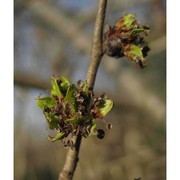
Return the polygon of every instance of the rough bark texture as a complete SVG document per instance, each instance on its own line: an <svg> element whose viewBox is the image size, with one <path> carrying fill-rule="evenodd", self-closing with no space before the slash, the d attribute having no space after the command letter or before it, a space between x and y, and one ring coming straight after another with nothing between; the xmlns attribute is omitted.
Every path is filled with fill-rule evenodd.
<svg viewBox="0 0 180 180"><path fill-rule="evenodd" d="M87 81L90 88L93 89L97 72L99 64L102 58L103 54L102 44L103 36L103 30L105 15L106 10L107 0L99 0L99 5L97 14L96 19L94 32L93 39L92 48L90 58L90 62L87 73ZM59 176L59 180L70 180L73 178L74 172L76 168L77 164L79 158L78 157L80 149L81 140L82 136L80 135L76 136L74 136L73 139L72 139L75 145L75 148L73 149L69 149L67 154L65 163L63 169L60 174Z"/></svg>

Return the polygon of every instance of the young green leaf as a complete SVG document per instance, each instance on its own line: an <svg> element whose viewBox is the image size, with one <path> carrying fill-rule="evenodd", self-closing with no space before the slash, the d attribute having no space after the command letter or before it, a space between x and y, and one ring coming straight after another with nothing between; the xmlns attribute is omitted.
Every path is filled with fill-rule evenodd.
<svg viewBox="0 0 180 180"><path fill-rule="evenodd" d="M46 113L45 111L44 115L45 113L46 120L49 128L54 129L59 127L59 117L54 115L51 114L53 113Z"/></svg>
<svg viewBox="0 0 180 180"><path fill-rule="evenodd" d="M115 25L115 29L117 30L121 30L121 32L124 27L125 29L128 30L131 28L134 28L132 26L135 20L135 15L131 14L127 14L129 15L126 15L120 18Z"/></svg>
<svg viewBox="0 0 180 180"><path fill-rule="evenodd" d="M124 19L124 23L122 24L128 28L130 28L133 23L135 20L135 15L133 14L129 14L123 17Z"/></svg>
<svg viewBox="0 0 180 180"><path fill-rule="evenodd" d="M83 90L83 91L87 96L89 91L88 85L86 80L84 83Z"/></svg>
<svg viewBox="0 0 180 180"><path fill-rule="evenodd" d="M66 101L74 101L75 99L74 94L77 90L77 88L73 83L72 85L68 87L67 92L65 98Z"/></svg>
<svg viewBox="0 0 180 180"><path fill-rule="evenodd" d="M43 98L37 98L36 101L38 106L43 110L48 107L49 108L53 107L56 103L55 99L52 97L45 97Z"/></svg>
<svg viewBox="0 0 180 180"><path fill-rule="evenodd" d="M63 139L65 134L61 132L59 133L57 133L55 137L48 136L48 140L52 142L59 140L62 140Z"/></svg>
<svg viewBox="0 0 180 180"><path fill-rule="evenodd" d="M103 104L102 107L99 108L99 110L100 114L104 117L112 108L113 107L113 103L112 100L108 99L106 99Z"/></svg>
<svg viewBox="0 0 180 180"><path fill-rule="evenodd" d="M69 83L68 79L63 76L61 76L60 81L61 81L60 85L60 89L62 89L62 91L67 91L67 90L70 85L70 81Z"/></svg>
<svg viewBox="0 0 180 180"><path fill-rule="evenodd" d="M95 121L96 120L93 120L92 125L90 131L89 136L92 135L97 135L97 130L96 129L97 125Z"/></svg>
<svg viewBox="0 0 180 180"><path fill-rule="evenodd" d="M78 111L77 110L76 99L74 95L77 90L77 88L73 83L72 85L68 87L67 92L65 97L65 101L68 101L72 106L73 113L74 112Z"/></svg>
<svg viewBox="0 0 180 180"><path fill-rule="evenodd" d="M58 79L57 79L54 77L51 78L51 83L52 87L51 94L54 95L61 97L63 96L58 84Z"/></svg>
<svg viewBox="0 0 180 180"><path fill-rule="evenodd" d="M140 29L133 29L130 34L131 36L132 37L137 35L143 32L148 31L142 28Z"/></svg>
<svg viewBox="0 0 180 180"><path fill-rule="evenodd" d="M126 48L125 46L125 50L124 55L129 59L133 61L135 61L135 63L139 64L142 69L144 67L144 63L145 59L144 60L143 54L141 48L133 44L128 45Z"/></svg>
<svg viewBox="0 0 180 180"><path fill-rule="evenodd" d="M65 120L65 122L70 122L74 124L78 124L79 120L78 118L74 117L75 118L70 118Z"/></svg>

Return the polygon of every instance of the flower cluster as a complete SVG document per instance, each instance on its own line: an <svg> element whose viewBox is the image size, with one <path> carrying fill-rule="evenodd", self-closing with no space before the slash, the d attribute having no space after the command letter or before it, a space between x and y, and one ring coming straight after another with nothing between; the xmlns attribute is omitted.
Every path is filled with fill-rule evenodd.
<svg viewBox="0 0 180 180"><path fill-rule="evenodd" d="M113 27L109 26L108 27L108 28L104 34L104 43L103 45L104 51L107 55L112 57L119 58L124 56L133 61L137 64L142 68L144 68L145 64L144 63L146 55L147 57L147 53L150 49L146 44L144 38L145 35L146 37L149 33L149 27L147 26L141 26L141 25L136 19L135 15L131 14L129 14L120 18L117 22Z"/></svg>
<svg viewBox="0 0 180 180"><path fill-rule="evenodd" d="M105 132L101 129L97 129L95 120L99 118L102 119L111 109L114 103L104 94L99 97L92 100L94 94L92 90L88 88L87 82L78 81L77 85L71 83L64 77L57 78L53 76L51 80L52 89L49 96L45 97L38 97L36 100L38 105L42 110L45 116L49 128L58 131L55 137L48 136L49 141L53 142L57 140L61 140L64 144L64 138L68 137L71 133L72 136L82 135L83 137L87 137L90 135L96 135L98 138L103 139ZM69 139L65 145L67 146L72 146L72 143ZM112 126L108 123L106 123L108 128Z"/></svg>

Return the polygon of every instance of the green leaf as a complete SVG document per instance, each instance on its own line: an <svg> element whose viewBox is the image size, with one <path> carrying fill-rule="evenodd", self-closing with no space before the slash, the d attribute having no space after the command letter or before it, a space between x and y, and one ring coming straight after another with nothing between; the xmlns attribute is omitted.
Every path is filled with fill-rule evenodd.
<svg viewBox="0 0 180 180"><path fill-rule="evenodd" d="M65 97L65 101L68 101L72 106L73 113L74 112L78 111L77 110L76 99L74 95L77 90L77 87L73 84L70 86L69 87L67 90L66 96Z"/></svg>
<svg viewBox="0 0 180 180"><path fill-rule="evenodd" d="M45 97L43 98L37 98L36 101L38 106L43 110L48 107L48 108L52 108L56 103L56 100L52 97Z"/></svg>
<svg viewBox="0 0 180 180"><path fill-rule="evenodd" d="M95 121L96 120L93 120L92 125L90 131L89 136L93 135L97 135L97 130L96 129L97 125Z"/></svg>
<svg viewBox="0 0 180 180"><path fill-rule="evenodd" d="M65 122L71 122L69 123L79 124L82 120L78 118L74 117L75 118L70 118L65 120Z"/></svg>
<svg viewBox="0 0 180 180"><path fill-rule="evenodd" d="M133 29L130 34L131 36L135 36L143 32L148 31L142 28L140 29Z"/></svg>
<svg viewBox="0 0 180 180"><path fill-rule="evenodd" d="M60 90L58 83L58 78L57 80L54 76L52 77L51 78L51 83L52 87L51 94L54 95L62 97L63 96L61 91Z"/></svg>
<svg viewBox="0 0 180 180"><path fill-rule="evenodd" d="M75 101L74 93L77 91L77 87L73 84L70 86L69 87L67 90L67 91L65 98L66 101L72 100L70 101Z"/></svg>
<svg viewBox="0 0 180 180"><path fill-rule="evenodd" d="M61 87L63 91L67 91L67 90L70 85L70 81L69 83L68 79L63 76L61 76L60 81L61 79L60 89Z"/></svg>
<svg viewBox="0 0 180 180"><path fill-rule="evenodd" d="M106 99L103 104L102 107L99 108L99 111L102 116L104 116L112 109L113 105L113 104L112 100L108 99Z"/></svg>
<svg viewBox="0 0 180 180"><path fill-rule="evenodd" d="M120 18L115 25L116 30L121 30L122 28L126 28L127 30L131 28L133 28L133 26L132 26L135 21L135 15L131 14L127 14L129 15L126 15Z"/></svg>
<svg viewBox="0 0 180 180"><path fill-rule="evenodd" d="M70 85L70 83L67 78L66 78L63 76L59 77L61 78L55 78L54 75L51 79L52 88L51 93L52 95L56 95L61 97L65 95L67 90Z"/></svg>
<svg viewBox="0 0 180 180"><path fill-rule="evenodd" d="M49 128L54 129L55 128L59 128L59 117L51 114L52 113L45 113L46 118L46 122L47 122Z"/></svg>
<svg viewBox="0 0 180 180"><path fill-rule="evenodd" d="M128 45L125 49L124 55L129 59L135 61L137 63L139 63L139 60L143 65L145 60L146 59L144 59L141 48L135 45L131 44L132 45Z"/></svg>
<svg viewBox="0 0 180 180"><path fill-rule="evenodd" d="M83 91L88 97L88 94L89 90L88 85L86 80L84 83L83 90Z"/></svg>
<svg viewBox="0 0 180 180"><path fill-rule="evenodd" d="M129 14L123 17L124 19L123 25L127 27L128 28L130 28L133 23L135 20L135 15L133 14Z"/></svg>
<svg viewBox="0 0 180 180"><path fill-rule="evenodd" d="M61 132L62 133L57 133L55 137L48 136L48 140L52 142L59 140L62 140L63 139L65 134Z"/></svg>

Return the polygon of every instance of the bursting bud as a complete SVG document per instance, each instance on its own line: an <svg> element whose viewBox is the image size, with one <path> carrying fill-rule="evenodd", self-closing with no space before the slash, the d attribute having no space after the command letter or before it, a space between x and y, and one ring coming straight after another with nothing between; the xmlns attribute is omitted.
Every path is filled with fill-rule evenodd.
<svg viewBox="0 0 180 180"><path fill-rule="evenodd" d="M96 128L96 120L104 118L108 112L113 108L113 102L104 94L99 97L93 99L94 94L88 86L87 82L78 81L77 85L69 82L67 78L63 77L54 77L54 75L51 79L52 88L49 96L45 97L38 97L36 100L38 105L44 113L48 127L52 130L58 131L54 137L48 136L48 140L52 142L59 140L63 143L65 147L73 147L73 142L69 140L65 140L69 135L74 136L80 135L86 138L91 135L95 135L99 138L102 139L105 135L104 131Z"/></svg>
<svg viewBox="0 0 180 180"><path fill-rule="evenodd" d="M140 68L144 68L145 66L145 58L147 54L150 49L149 48L146 44L144 37L149 35L149 27L147 26L143 26L136 20L136 16L133 14L127 14L119 19L113 27L109 26L107 28L104 34L104 41L103 45L104 53L111 57L120 58L124 56L129 60L130 60L136 63Z"/></svg>

